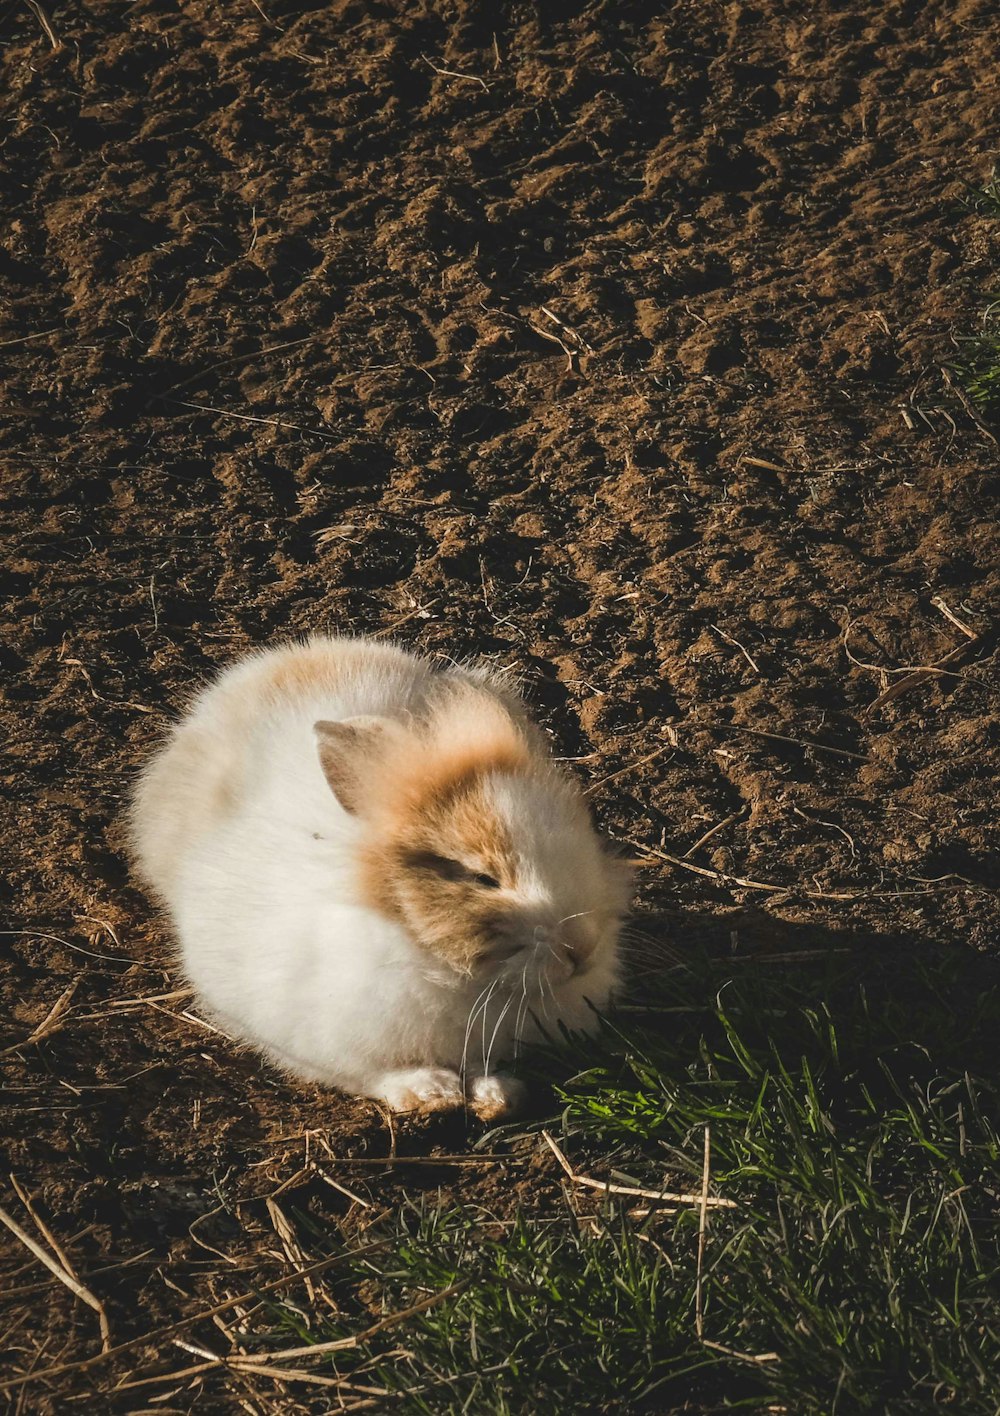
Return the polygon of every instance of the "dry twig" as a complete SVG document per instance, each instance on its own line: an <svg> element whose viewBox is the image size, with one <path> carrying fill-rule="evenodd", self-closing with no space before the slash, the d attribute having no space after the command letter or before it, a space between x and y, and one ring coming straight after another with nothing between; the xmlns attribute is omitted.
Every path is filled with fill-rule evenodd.
<svg viewBox="0 0 1000 1416"><path fill-rule="evenodd" d="M471 1279L464 1279L436 1292L404 1309L387 1315L358 1334L325 1342L254 1355L245 1359L255 1367L275 1361L353 1349L361 1345L372 1337L464 1291L471 1284Z"/></svg>
<svg viewBox="0 0 1000 1416"><path fill-rule="evenodd" d="M711 730L741 733L761 738L790 744L805 749L810 748L833 755L868 763L871 759L861 754L841 748L834 747L808 738L795 738L790 736L734 724L705 725Z"/></svg>
<svg viewBox="0 0 1000 1416"><path fill-rule="evenodd" d="M673 1206L705 1204L714 1208L738 1208L734 1201L718 1197L707 1197L703 1199L703 1195L663 1191L658 1191L597 1180L574 1171L568 1160L549 1132L543 1129L541 1134L566 1174L574 1183L599 1192L673 1202Z"/></svg>
<svg viewBox="0 0 1000 1416"><path fill-rule="evenodd" d="M0 1220L14 1235L50 1272L82 1301L94 1310L98 1315L102 1344L102 1356L111 1351L110 1332L106 1311L101 1301L71 1273L26 1232L6 1210L0 1207Z"/></svg>
<svg viewBox="0 0 1000 1416"><path fill-rule="evenodd" d="M698 875L727 884L774 893L792 895L804 899L845 902L861 900L894 899L910 896L919 896L956 891L987 889L965 880L953 885L913 890L833 892L801 889L795 885L782 885L752 880L697 865L652 846L641 847L623 838L614 838L636 850ZM637 859L636 865L653 864L647 860Z"/></svg>
<svg viewBox="0 0 1000 1416"><path fill-rule="evenodd" d="M947 672L947 666L963 658L971 646L972 640L958 646L940 659L935 664L914 669L888 687L874 700L867 707L864 712L869 713L903 695L911 689L935 677Z"/></svg>
<svg viewBox="0 0 1000 1416"><path fill-rule="evenodd" d="M772 471L778 473L784 473L790 470L785 467L768 460L748 455L745 455L740 458L740 462L766 470Z"/></svg>
<svg viewBox="0 0 1000 1416"><path fill-rule="evenodd" d="M758 1354L747 1354L710 1340L702 1339L703 1346L744 1362L759 1364L773 1362L780 1362L780 1354L773 1352Z"/></svg>
<svg viewBox="0 0 1000 1416"><path fill-rule="evenodd" d="M287 1274L207 1309L152 1330L91 1357L34 1370L14 1378L0 1378L0 1390L11 1390L40 1379L46 1379L72 1372L88 1370L99 1363L209 1319L218 1314L251 1302L256 1302L264 1295L302 1279L300 1273ZM313 1275L346 1261L360 1258L388 1248L388 1241L377 1241L318 1261L308 1267L308 1272Z"/></svg>
<svg viewBox="0 0 1000 1416"><path fill-rule="evenodd" d="M48 1226L35 1209L31 1195L19 1182L12 1172L9 1177L15 1191L37 1228L67 1272L75 1278L78 1276L68 1256ZM77 1239L83 1236L75 1235Z"/></svg>
<svg viewBox="0 0 1000 1416"><path fill-rule="evenodd" d="M564 321L547 306L543 305L539 307L542 314L556 325L584 351L590 354L596 353L593 348L574 327Z"/></svg>
<svg viewBox="0 0 1000 1416"><path fill-rule="evenodd" d="M316 1305L316 1291L310 1275L305 1270L307 1266L305 1257L290 1223L272 1195L265 1200L269 1216L291 1266L297 1270L302 1280L311 1304Z"/></svg>
<svg viewBox="0 0 1000 1416"><path fill-rule="evenodd" d="M249 353L228 358L206 366L187 378L165 389L163 393L172 393L189 386L208 374L234 365L261 358L309 343L315 342L327 333L325 329L302 338L262 348Z"/></svg>
<svg viewBox="0 0 1000 1416"><path fill-rule="evenodd" d="M931 604L936 608L963 634L972 641L979 639L979 634L957 617L944 600L941 595L934 595L931 600Z"/></svg>
<svg viewBox="0 0 1000 1416"><path fill-rule="evenodd" d="M743 644L738 640L723 630L717 625L713 623L710 627L726 642L740 651L754 672L760 674L760 667Z"/></svg>
<svg viewBox="0 0 1000 1416"><path fill-rule="evenodd" d="M660 758L666 753L674 750L676 745L668 742L637 761L628 763L623 767L591 783L585 790L584 794L588 795L596 791L600 788L624 775L636 770L640 767Z"/></svg>
<svg viewBox="0 0 1000 1416"><path fill-rule="evenodd" d="M403 1310L390 1314L362 1331L349 1337L266 1353L218 1357L191 1344L177 1343L196 1355L204 1355L208 1360L194 1367L131 1381L123 1385L122 1389L177 1380L219 1367L235 1370L244 1374L265 1375L278 1379L305 1381L323 1385L341 1385L343 1378L323 1378L314 1373L271 1367L270 1363L296 1358L321 1356L334 1352L353 1349L386 1330L465 1290L472 1280L465 1279L433 1294Z"/></svg>
<svg viewBox="0 0 1000 1416"><path fill-rule="evenodd" d="M438 66L428 59L425 54L420 57L436 75L477 83L482 87L484 91L488 91L489 85L479 76L446 69Z"/></svg>
<svg viewBox="0 0 1000 1416"><path fill-rule="evenodd" d="M39 1023L25 1039L0 1051L0 1056L5 1056L18 1051L24 1047L41 1041L61 1029L64 1024L62 1020L70 1005L71 1000L78 986L79 980L75 980L62 993L43 1020Z"/></svg>
<svg viewBox="0 0 1000 1416"><path fill-rule="evenodd" d="M687 860L698 850L728 826L741 818L749 808L743 807L713 826L694 842L684 854L683 860Z"/></svg>
<svg viewBox="0 0 1000 1416"><path fill-rule="evenodd" d="M652 846L640 847L631 842L626 842L637 850L643 850L659 859L678 867L701 876L746 888L785 894L794 892L794 887L763 882L733 875L706 867L698 866L682 858L679 858Z"/></svg>
<svg viewBox="0 0 1000 1416"><path fill-rule="evenodd" d="M575 372L574 359L579 351L577 347L567 344L563 338L558 335L543 329L532 321L526 320L525 322L530 329L545 341L557 344L567 356L567 372Z"/></svg>
<svg viewBox="0 0 1000 1416"><path fill-rule="evenodd" d="M847 657L854 665L867 671L879 674L884 689L879 695L864 711L869 713L900 696L911 689L936 676L963 677L953 673L948 666L961 660L973 645L983 645L986 641L986 636L974 634L952 616L950 611L944 611L969 638L966 643L960 645L930 665L906 665L890 668L860 660L852 651L849 645L849 635L855 621L848 619L842 632L842 642ZM904 676L892 684L887 683L890 674Z"/></svg>
<svg viewBox="0 0 1000 1416"><path fill-rule="evenodd" d="M0 342L0 349L3 349L29 342L61 332L58 328L51 329L34 333L17 338Z"/></svg>
<svg viewBox="0 0 1000 1416"><path fill-rule="evenodd" d="M38 0L25 0L28 6L34 14L50 43L53 50L57 51L62 47L60 42L55 34L45 10Z"/></svg>
<svg viewBox="0 0 1000 1416"><path fill-rule="evenodd" d="M302 432L329 441L335 441L333 435L317 429L308 427L280 419L271 419L242 414L231 410L174 399L167 399L166 402L197 411L211 413L240 421Z"/></svg>

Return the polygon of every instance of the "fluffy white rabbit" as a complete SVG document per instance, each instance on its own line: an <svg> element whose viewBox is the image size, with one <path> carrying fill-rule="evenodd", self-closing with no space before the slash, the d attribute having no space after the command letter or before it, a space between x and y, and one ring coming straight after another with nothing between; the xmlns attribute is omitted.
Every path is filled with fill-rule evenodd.
<svg viewBox="0 0 1000 1416"><path fill-rule="evenodd" d="M600 844L579 788L554 762L516 695L496 675L476 668L441 668L401 649L360 639L316 637L242 658L204 690L142 773L131 810L136 866L173 919L184 971L204 1008L226 1030L295 1076L382 1100L393 1110L437 1111L466 1105L488 1120L515 1109L522 1086L493 1065L513 1056L521 1039L559 1028L592 1029L616 982L618 937L629 896L629 872Z"/></svg>

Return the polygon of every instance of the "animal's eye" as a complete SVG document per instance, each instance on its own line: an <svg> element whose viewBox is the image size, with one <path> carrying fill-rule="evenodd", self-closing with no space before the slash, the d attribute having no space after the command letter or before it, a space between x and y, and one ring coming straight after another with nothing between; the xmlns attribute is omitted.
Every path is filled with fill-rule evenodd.
<svg viewBox="0 0 1000 1416"><path fill-rule="evenodd" d="M410 865L418 869L429 870L442 879L453 882L473 883L483 888L500 889L500 882L488 873L475 871L461 862L429 851L416 853L410 857Z"/></svg>
<svg viewBox="0 0 1000 1416"><path fill-rule="evenodd" d="M416 854L412 857L410 862L414 867L431 871L443 879L454 881L469 879L469 870L460 862L428 851Z"/></svg>

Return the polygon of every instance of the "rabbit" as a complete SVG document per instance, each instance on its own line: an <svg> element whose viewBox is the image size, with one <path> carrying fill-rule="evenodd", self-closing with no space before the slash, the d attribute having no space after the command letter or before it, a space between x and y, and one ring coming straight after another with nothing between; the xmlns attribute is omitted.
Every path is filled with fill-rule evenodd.
<svg viewBox="0 0 1000 1416"><path fill-rule="evenodd" d="M617 983L619 931L630 900L630 869L597 838L581 789L551 758L543 735L501 675L481 667L440 666L401 648L361 638L316 636L255 652L226 669L200 695L140 775L131 803L131 841L137 870L172 919L186 976L208 1017L294 1077L378 1100L393 1111L427 1113L465 1107L489 1121L514 1113L524 1101L524 1085L494 1063L513 1059L520 1043L560 1028L592 1032Z"/></svg>

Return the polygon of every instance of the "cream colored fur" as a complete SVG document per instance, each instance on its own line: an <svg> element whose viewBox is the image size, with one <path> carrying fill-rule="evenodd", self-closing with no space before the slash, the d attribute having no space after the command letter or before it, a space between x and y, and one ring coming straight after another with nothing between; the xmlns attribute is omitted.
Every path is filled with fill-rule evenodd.
<svg viewBox="0 0 1000 1416"><path fill-rule="evenodd" d="M131 821L136 867L172 917L185 972L205 1009L229 1032L296 1076L383 1100L397 1110L436 1110L468 1104L488 1116L502 1115L518 1100L518 1085L497 1068L523 1040L560 1025L589 1030L616 984L618 928L629 897L625 868L608 856L592 830L579 790L553 763L518 699L501 680L477 669L442 669L400 649L361 640L318 637L253 654L227 670L201 694L144 771L135 792Z"/></svg>

